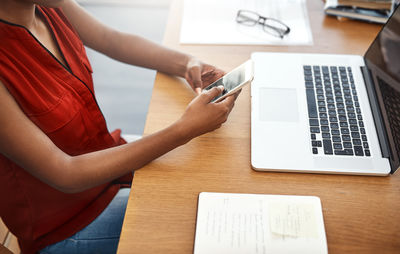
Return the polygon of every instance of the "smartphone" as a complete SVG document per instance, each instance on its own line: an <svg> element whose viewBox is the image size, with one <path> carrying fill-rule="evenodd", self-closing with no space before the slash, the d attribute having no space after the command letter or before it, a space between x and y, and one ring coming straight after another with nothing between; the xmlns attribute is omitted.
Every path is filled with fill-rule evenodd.
<svg viewBox="0 0 400 254"><path fill-rule="evenodd" d="M239 90L244 86L252 81L254 76L253 73L253 60L249 60L244 63L222 77L208 86L203 90L207 91L217 86L223 86L224 88L223 92L212 100L211 102L217 102L221 101L228 96L233 94Z"/></svg>

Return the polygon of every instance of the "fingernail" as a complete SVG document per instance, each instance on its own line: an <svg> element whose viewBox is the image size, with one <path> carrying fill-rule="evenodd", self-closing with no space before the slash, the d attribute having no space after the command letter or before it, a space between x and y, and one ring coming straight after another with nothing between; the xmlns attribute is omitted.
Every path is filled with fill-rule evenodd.
<svg viewBox="0 0 400 254"><path fill-rule="evenodd" d="M199 87L195 88L195 92L198 94L201 94L201 88L197 88Z"/></svg>

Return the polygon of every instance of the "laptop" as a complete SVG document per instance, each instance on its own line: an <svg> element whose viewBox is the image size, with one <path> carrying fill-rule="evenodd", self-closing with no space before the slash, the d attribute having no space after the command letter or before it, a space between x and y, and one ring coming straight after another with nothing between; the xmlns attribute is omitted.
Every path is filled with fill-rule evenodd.
<svg viewBox="0 0 400 254"><path fill-rule="evenodd" d="M394 172L399 168L400 146L400 8L397 7L367 51L364 56L350 55L272 53L256 52L251 55L254 65L254 78L251 88L251 163L254 170L261 171L273 171L341 174L378 175L384 176Z"/></svg>

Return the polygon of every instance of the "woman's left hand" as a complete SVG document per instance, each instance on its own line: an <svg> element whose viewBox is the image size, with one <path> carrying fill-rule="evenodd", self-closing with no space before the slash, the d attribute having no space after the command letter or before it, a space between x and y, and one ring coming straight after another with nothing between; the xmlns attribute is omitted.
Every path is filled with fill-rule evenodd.
<svg viewBox="0 0 400 254"><path fill-rule="evenodd" d="M203 88L207 87L209 85L213 82L222 77L225 73L225 72L211 65L203 63L195 58L191 58L188 62L186 69L185 78L188 82L194 91L198 94L200 94Z"/></svg>

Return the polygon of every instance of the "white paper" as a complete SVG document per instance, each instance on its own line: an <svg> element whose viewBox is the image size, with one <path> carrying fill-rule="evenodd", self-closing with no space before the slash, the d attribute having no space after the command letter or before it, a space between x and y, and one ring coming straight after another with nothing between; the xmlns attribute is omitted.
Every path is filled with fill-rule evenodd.
<svg viewBox="0 0 400 254"><path fill-rule="evenodd" d="M307 196L292 196L220 193L204 193L199 194L199 204L197 218L194 254L224 253L228 254L255 254L278 253L327 253L327 247L321 207L319 198Z"/></svg>
<svg viewBox="0 0 400 254"><path fill-rule="evenodd" d="M312 34L309 24L305 0L185 0L181 30L180 42L184 44L243 44L276 45L312 45ZM264 32L261 25L257 25L253 27L244 26L236 22L237 11L240 9L254 11L265 17L274 18L279 20L291 28L291 32L282 39Z"/></svg>

